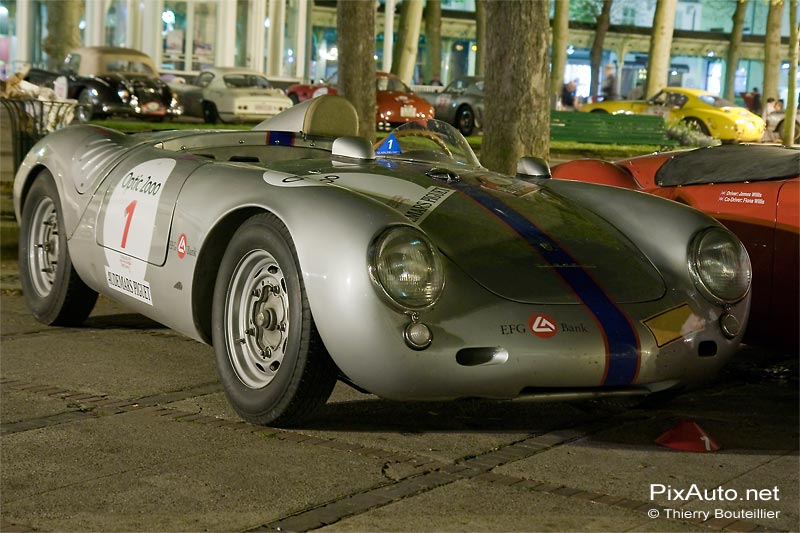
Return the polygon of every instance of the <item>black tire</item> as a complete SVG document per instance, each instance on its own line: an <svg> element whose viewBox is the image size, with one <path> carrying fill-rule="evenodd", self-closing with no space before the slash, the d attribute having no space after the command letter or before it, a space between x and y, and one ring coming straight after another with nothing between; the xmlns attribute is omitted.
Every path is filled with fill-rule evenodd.
<svg viewBox="0 0 800 533"><path fill-rule="evenodd" d="M698 132L706 136L710 136L710 131L702 121L702 120L692 117L683 120L683 122L688 128Z"/></svg>
<svg viewBox="0 0 800 533"><path fill-rule="evenodd" d="M78 98L78 105L75 111L75 119L79 124L87 123L95 116L93 100L89 89L88 88L81 91Z"/></svg>
<svg viewBox="0 0 800 533"><path fill-rule="evenodd" d="M216 105L212 102L203 102L203 117L205 122L211 124L216 124L220 122L220 117Z"/></svg>
<svg viewBox="0 0 800 533"><path fill-rule="evenodd" d="M212 335L219 376L229 402L242 418L254 424L280 426L294 425L306 418L326 402L337 380L337 370L318 335L307 299L294 246L288 231L278 218L270 214L260 214L250 218L236 231L227 248L219 269L213 298Z"/></svg>
<svg viewBox="0 0 800 533"><path fill-rule="evenodd" d="M25 301L34 316L42 323L57 326L76 326L82 324L91 312L97 299L97 293L85 285L73 268L67 244L63 215L57 188L51 173L45 169L36 178L26 198L22 211L19 245L20 280Z"/></svg>
<svg viewBox="0 0 800 533"><path fill-rule="evenodd" d="M475 128L475 113L469 105L463 105L456 111L455 125L461 134L465 136L473 135L472 134Z"/></svg>
<svg viewBox="0 0 800 533"><path fill-rule="evenodd" d="M594 113L601 113L608 114L608 111L607 111L603 109L594 109L589 112Z"/></svg>
<svg viewBox="0 0 800 533"><path fill-rule="evenodd" d="M299 103L299 99L297 95L295 93L291 93L288 95L293 104L291 105L295 105Z"/></svg>
<svg viewBox="0 0 800 533"><path fill-rule="evenodd" d="M800 143L800 122L795 121L794 141L793 139L794 144ZM774 132L782 139L783 134L784 122L782 119L775 127Z"/></svg>

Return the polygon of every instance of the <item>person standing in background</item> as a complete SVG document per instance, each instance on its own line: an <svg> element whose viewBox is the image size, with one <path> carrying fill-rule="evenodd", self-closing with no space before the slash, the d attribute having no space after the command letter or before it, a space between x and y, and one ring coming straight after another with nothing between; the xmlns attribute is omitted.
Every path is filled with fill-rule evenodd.
<svg viewBox="0 0 800 533"><path fill-rule="evenodd" d="M640 100L644 97L643 82L637 82L635 87L628 93L627 98L629 100Z"/></svg>
<svg viewBox="0 0 800 533"><path fill-rule="evenodd" d="M608 64L605 68L605 76L601 88L603 99L603 101L617 100L618 98L616 87L616 79L614 65Z"/></svg>
<svg viewBox="0 0 800 533"><path fill-rule="evenodd" d="M570 81L563 85L561 94L560 99L562 109L567 110L574 110L576 107L576 92L577 86L574 81Z"/></svg>

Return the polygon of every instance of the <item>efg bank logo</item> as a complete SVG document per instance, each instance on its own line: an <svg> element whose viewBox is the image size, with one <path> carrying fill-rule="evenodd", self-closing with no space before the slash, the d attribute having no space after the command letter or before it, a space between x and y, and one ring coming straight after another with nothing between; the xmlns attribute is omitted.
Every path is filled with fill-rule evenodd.
<svg viewBox="0 0 800 533"><path fill-rule="evenodd" d="M532 333L538 337L543 338L550 338L557 334L557 330L556 321L550 316L542 314L533 314L528 321L528 326Z"/></svg>

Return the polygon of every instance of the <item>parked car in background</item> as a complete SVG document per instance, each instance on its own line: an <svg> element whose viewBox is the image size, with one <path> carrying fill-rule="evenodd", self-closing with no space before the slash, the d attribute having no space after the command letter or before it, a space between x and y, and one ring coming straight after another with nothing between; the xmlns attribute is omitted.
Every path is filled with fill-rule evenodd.
<svg viewBox="0 0 800 533"><path fill-rule="evenodd" d="M188 116L202 117L206 123L260 121L273 116L292 106L292 102L282 90L272 87L264 75L256 71L233 67L224 68L219 67L203 70L189 83L172 85L184 107L184 113Z"/></svg>
<svg viewBox="0 0 800 533"><path fill-rule="evenodd" d="M777 140L782 138L785 121L785 111L778 111L770 114L766 117L766 129L770 134L771 139ZM800 109L797 110L795 118L794 144L800 143Z"/></svg>
<svg viewBox="0 0 800 533"><path fill-rule="evenodd" d="M765 127L763 120L745 108L737 106L726 100L706 91L686 88L670 87L664 89L648 100L616 100L582 105L579 110L583 112L598 112L636 114L653 114L663 116L668 124L683 124L704 134L723 141L740 142L753 142L761 140Z"/></svg>
<svg viewBox="0 0 800 533"><path fill-rule="evenodd" d="M552 170L552 177L609 185L646 192L692 206L716 218L740 238L749 252L753 266L753 295L750 319L745 338L746 342L797 347L799 339L800 257L800 151L778 146L760 145L724 145L681 152L669 152L623 160L613 163L591 159L575 160L555 166ZM616 207L623 210L624 203Z"/></svg>
<svg viewBox="0 0 800 533"><path fill-rule="evenodd" d="M436 118L452 124L465 136L472 135L475 130L482 127L484 103L484 81L482 77L463 77L453 81L440 93L436 96L435 110Z"/></svg>
<svg viewBox="0 0 800 533"><path fill-rule="evenodd" d="M125 115L158 120L181 115L183 110L173 90L159 78L154 62L149 56L137 50L118 47L84 47L70 51L58 73L39 69L31 69L27 75L27 80L38 85L53 87L56 79L62 75L66 78L68 98L75 99L81 104L76 110L76 118L82 122L111 115Z"/></svg>
<svg viewBox="0 0 800 533"><path fill-rule="evenodd" d="M399 125L409 122L416 122L423 123L429 119L433 119L435 115L434 107L423 97L414 93L402 80L393 74L382 72L376 72L376 123L379 131L387 131ZM328 85L329 82L335 84L338 78L335 72L324 84L312 85L302 84L292 85L287 89L287 93L292 100L301 101L327 94L336 95L337 91L335 85Z"/></svg>
<svg viewBox="0 0 800 533"><path fill-rule="evenodd" d="M337 379L385 398L399 400L508 399L523 397L554 400L667 394L710 379L738 349L749 308L750 264L740 240L711 217L685 206L625 190L551 179L546 175L526 181L485 170L464 138L451 125L435 120L403 124L374 148L369 139L357 137L359 116L344 97L326 96L303 102L247 131L189 130L127 134L96 126L77 126L51 134L29 152L14 181L14 209L20 223L20 275L25 300L35 318L47 324L80 324L91 310L99 293L214 348L219 379L229 401L242 418L257 424L295 424L327 401ZM646 215L641 220L615 207L621 202Z"/></svg>
<svg viewBox="0 0 800 533"><path fill-rule="evenodd" d="M336 86L338 83L338 72L334 72L327 78L317 83L311 83L307 84L303 83L290 85L286 90L287 96L291 99L294 104L319 96L326 94L336 94Z"/></svg>

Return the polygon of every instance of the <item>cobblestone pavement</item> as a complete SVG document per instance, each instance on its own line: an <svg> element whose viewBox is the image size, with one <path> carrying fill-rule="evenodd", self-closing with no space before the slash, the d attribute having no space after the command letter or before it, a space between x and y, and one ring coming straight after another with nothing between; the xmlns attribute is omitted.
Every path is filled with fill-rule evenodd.
<svg viewBox="0 0 800 533"><path fill-rule="evenodd" d="M797 531L799 491L797 355L744 347L716 383L656 410L626 410L595 403L504 403L472 401L449 403L401 403L384 401L338 384L330 403L311 421L290 431L242 423L228 406L216 378L211 348L180 336L101 297L92 316L83 328L48 328L34 321L23 306L13 261L0 260L0 348L0 531L675 531ZM696 421L723 446L717 453L681 453L655 445L656 437L685 418ZM692 491L706 489L730 496L708 501Z"/></svg>

